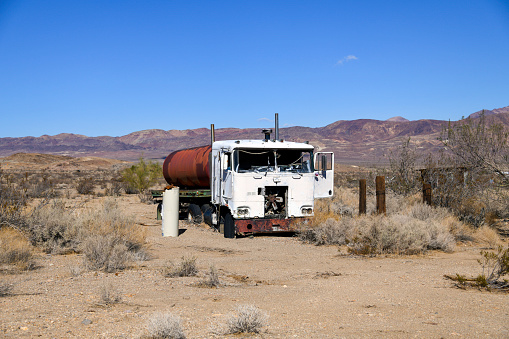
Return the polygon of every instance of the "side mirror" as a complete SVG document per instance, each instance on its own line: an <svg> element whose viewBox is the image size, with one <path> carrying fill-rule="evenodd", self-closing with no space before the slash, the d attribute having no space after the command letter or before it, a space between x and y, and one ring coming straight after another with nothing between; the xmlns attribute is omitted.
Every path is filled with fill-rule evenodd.
<svg viewBox="0 0 509 339"><path fill-rule="evenodd" d="M326 171L328 167L327 164L327 157L326 155L322 155L321 158L321 169L319 170Z"/></svg>

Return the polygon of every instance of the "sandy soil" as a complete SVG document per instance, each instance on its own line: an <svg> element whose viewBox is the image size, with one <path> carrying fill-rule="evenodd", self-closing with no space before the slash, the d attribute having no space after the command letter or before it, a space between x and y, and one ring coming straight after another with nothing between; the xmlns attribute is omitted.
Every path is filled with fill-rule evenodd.
<svg viewBox="0 0 509 339"><path fill-rule="evenodd" d="M266 338L404 338L509 337L509 294L456 289L443 275L460 273L471 277L480 273L479 248L458 245L454 253L432 252L422 256L362 258L341 255L337 247L320 247L304 244L292 237L261 236L236 239L227 239L205 227L199 227L180 222L185 232L178 238L161 238L160 222L155 220L155 205L140 204L136 197L123 197L120 202L127 212L136 215L138 222L146 227L154 259L136 264L132 269L117 273L85 271L76 276L71 273L79 269L83 259L81 255L42 255L36 260L40 268L30 272L13 274L0 273L1 280L15 283L13 295L0 298L0 337L13 338L33 337L56 338L137 338L144 334L147 321L155 312L171 312L181 317L187 338L210 338L212 325L223 323L237 305L252 304L269 314L269 324L255 337ZM177 263L182 256L195 256L200 270L198 277L166 278L161 272L170 259ZM218 269L223 287L210 289L196 286L205 278L211 264ZM110 286L122 295L122 302L108 306L101 304L100 291L105 286Z"/></svg>

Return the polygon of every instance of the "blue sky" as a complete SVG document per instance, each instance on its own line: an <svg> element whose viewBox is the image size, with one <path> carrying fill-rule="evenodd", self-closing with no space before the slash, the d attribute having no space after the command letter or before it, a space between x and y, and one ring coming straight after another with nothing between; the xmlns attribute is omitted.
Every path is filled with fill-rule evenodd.
<svg viewBox="0 0 509 339"><path fill-rule="evenodd" d="M361 1L263 1L221 1L37 0L0 0L0 137L39 136L44 134L73 133L95 136L104 135L118 136L145 129L189 129L207 127L213 122L217 127L271 127L275 111L279 113L281 125L319 127L339 120L368 119L384 120L394 116L403 116L408 119L457 119L484 108L490 109L509 106L509 1L493 0Z"/></svg>

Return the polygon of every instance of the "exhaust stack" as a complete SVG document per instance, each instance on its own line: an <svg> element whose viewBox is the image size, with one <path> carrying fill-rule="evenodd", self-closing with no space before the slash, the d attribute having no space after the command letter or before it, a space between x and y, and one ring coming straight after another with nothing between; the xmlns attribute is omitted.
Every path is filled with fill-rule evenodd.
<svg viewBox="0 0 509 339"><path fill-rule="evenodd" d="M211 124L211 146L215 141L215 129L214 124Z"/></svg>
<svg viewBox="0 0 509 339"><path fill-rule="evenodd" d="M278 113L275 113L275 140L279 140L279 122Z"/></svg>

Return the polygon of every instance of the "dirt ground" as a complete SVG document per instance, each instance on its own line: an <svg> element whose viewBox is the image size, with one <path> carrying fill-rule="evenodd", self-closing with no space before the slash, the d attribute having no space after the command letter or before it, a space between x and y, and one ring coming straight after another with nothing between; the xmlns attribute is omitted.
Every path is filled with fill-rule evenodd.
<svg viewBox="0 0 509 339"><path fill-rule="evenodd" d="M480 248L458 245L453 253L432 252L421 256L398 256L367 258L342 255L335 246L318 246L304 244L294 237L259 236L228 240L204 226L194 226L181 221L180 227L184 232L177 238L162 238L160 221L155 220L156 205L141 204L135 195L118 199L126 212L136 215L137 221L147 229L153 259L137 263L133 268L117 273L104 273L84 270L78 275L83 258L80 254L62 255L40 254L37 259L38 269L23 273L0 273L2 280L14 284L13 295L0 297L0 337L11 338L35 337L52 338L138 338L144 335L147 322L155 312L170 312L181 317L187 338L212 338L211 327L224 322L237 305L252 304L269 314L268 324L256 338L404 338L509 337L509 294L456 289L443 274L476 276L481 273L478 262ZM195 256L200 271L198 277L166 278L161 271L170 261L179 262L182 256ZM198 287L212 264L217 268L223 286L218 288ZM112 305L101 304L100 292L107 285L122 295L122 301ZM95 203L100 203L102 198L94 198Z"/></svg>

